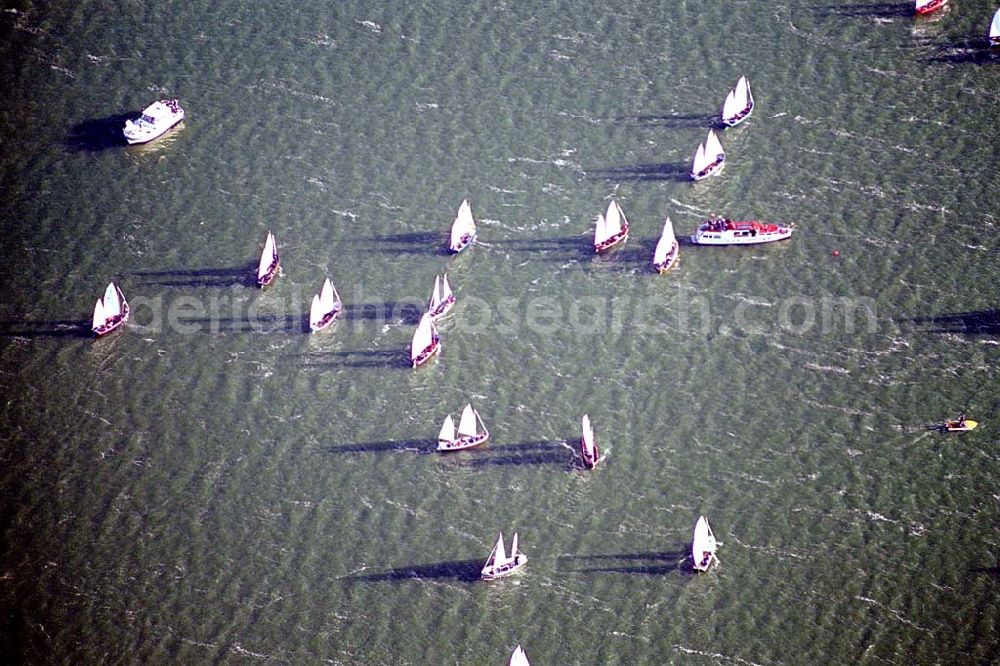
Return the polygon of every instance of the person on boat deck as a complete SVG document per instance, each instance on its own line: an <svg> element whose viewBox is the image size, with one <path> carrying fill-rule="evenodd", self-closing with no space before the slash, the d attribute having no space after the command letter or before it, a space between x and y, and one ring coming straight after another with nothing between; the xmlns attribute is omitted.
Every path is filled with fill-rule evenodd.
<svg viewBox="0 0 1000 666"><path fill-rule="evenodd" d="M964 412L963 411L958 418L957 423L957 427L962 428L966 427L966 416Z"/></svg>

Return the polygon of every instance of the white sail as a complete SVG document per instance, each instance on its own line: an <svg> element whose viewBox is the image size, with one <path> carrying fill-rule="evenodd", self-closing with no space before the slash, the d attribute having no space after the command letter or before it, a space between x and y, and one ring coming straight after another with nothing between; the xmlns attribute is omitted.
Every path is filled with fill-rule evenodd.
<svg viewBox="0 0 1000 666"><path fill-rule="evenodd" d="M453 292L448 281L447 274L445 273L442 278L441 283L441 288L439 300L440 302L444 302L453 296Z"/></svg>
<svg viewBox="0 0 1000 666"><path fill-rule="evenodd" d="M595 450L594 443L594 435L589 416L585 414L582 419L582 437L584 445L586 448L589 455L593 458Z"/></svg>
<svg viewBox="0 0 1000 666"><path fill-rule="evenodd" d="M509 666L531 666L522 647L518 644L512 654L509 662Z"/></svg>
<svg viewBox="0 0 1000 666"><path fill-rule="evenodd" d="M92 323L92 328L96 329L104 325L108 318L104 308L102 299L98 299L95 304L94 313Z"/></svg>
<svg viewBox="0 0 1000 666"><path fill-rule="evenodd" d="M994 15L990 26L989 35L991 42L1000 39L1000 8Z"/></svg>
<svg viewBox="0 0 1000 666"><path fill-rule="evenodd" d="M273 235L269 230L261 256L258 268L257 276L260 281L267 273L277 255L275 240Z"/></svg>
<svg viewBox="0 0 1000 666"><path fill-rule="evenodd" d="M324 311L324 314L333 312L335 308L334 293L334 288L329 278L326 278L322 287L320 294L320 303Z"/></svg>
<svg viewBox="0 0 1000 666"><path fill-rule="evenodd" d="M667 216L664 225L662 233L654 252L653 262L658 265L664 263L668 254L675 246L677 242L669 216Z"/></svg>
<svg viewBox="0 0 1000 666"><path fill-rule="evenodd" d="M447 415L438 437L439 443L451 443L456 439L454 422L451 415Z"/></svg>
<svg viewBox="0 0 1000 666"><path fill-rule="evenodd" d="M701 570L707 569L715 555L717 544L708 522L704 516L700 516L694 529L692 544L692 554L693 564L696 569Z"/></svg>
<svg viewBox="0 0 1000 666"><path fill-rule="evenodd" d="M106 318L110 318L122 313L122 308L117 288L112 281L106 288L103 299L103 307Z"/></svg>
<svg viewBox="0 0 1000 666"><path fill-rule="evenodd" d="M719 156L725 154L720 142L714 130L709 130L709 133L705 143L705 157L708 163L714 162Z"/></svg>
<svg viewBox="0 0 1000 666"><path fill-rule="evenodd" d="M415 360L419 354L431 345L436 332L434 325L427 313L422 316L411 342L411 360Z"/></svg>
<svg viewBox="0 0 1000 666"><path fill-rule="evenodd" d="M321 296L313 294L310 310L310 326L314 329L324 317L325 313L323 306Z"/></svg>
<svg viewBox="0 0 1000 666"><path fill-rule="evenodd" d="M475 436L477 433L477 413L470 404L467 404L462 413L458 428L458 434L460 437L465 436Z"/></svg>
<svg viewBox="0 0 1000 666"><path fill-rule="evenodd" d="M616 201L612 199L609 203L605 216L609 237L619 233L623 227L623 213Z"/></svg>
<svg viewBox="0 0 1000 666"><path fill-rule="evenodd" d="M741 86L744 92L738 92L737 94L742 96L744 100L744 109L748 106L752 106L754 102L752 92L748 81L745 76L741 76L741 78L737 85L738 90Z"/></svg>
<svg viewBox="0 0 1000 666"><path fill-rule="evenodd" d="M737 100L737 94L736 89L732 89L727 95L724 102L722 112L722 116L723 120L731 118L744 108L744 106L740 106Z"/></svg>
<svg viewBox="0 0 1000 666"><path fill-rule="evenodd" d="M440 276L435 276L435 282L430 300L428 306L428 311L433 311L441 304L440 291Z"/></svg>
<svg viewBox="0 0 1000 666"><path fill-rule="evenodd" d="M607 221L603 214L599 214L596 221L594 240L594 245L596 246L608 240L613 234Z"/></svg>
<svg viewBox="0 0 1000 666"><path fill-rule="evenodd" d="M453 251L459 248L463 236L467 235L474 236L476 232L476 227L467 198L461 204L451 229L450 246Z"/></svg>
<svg viewBox="0 0 1000 666"><path fill-rule="evenodd" d="M693 174L699 173L709 166L712 160L707 158L706 155L705 144L700 143L697 149L693 160L692 169Z"/></svg>
<svg viewBox="0 0 1000 666"><path fill-rule="evenodd" d="M518 550L518 535L515 531L511 545L510 554L510 560L512 561L517 558Z"/></svg>
<svg viewBox="0 0 1000 666"><path fill-rule="evenodd" d="M482 570L482 574L485 576L491 573L496 568L500 566L506 562L506 556L502 533L500 532L493 549Z"/></svg>

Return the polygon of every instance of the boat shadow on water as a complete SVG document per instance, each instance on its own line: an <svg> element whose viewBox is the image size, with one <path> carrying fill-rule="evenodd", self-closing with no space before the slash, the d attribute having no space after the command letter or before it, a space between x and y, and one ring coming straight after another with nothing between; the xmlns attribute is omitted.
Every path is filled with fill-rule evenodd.
<svg viewBox="0 0 1000 666"><path fill-rule="evenodd" d="M347 576L343 580L362 583L371 582L392 582L425 579L450 579L462 582L480 581L483 564L483 559L473 560L448 561L419 565L413 565L367 574L358 574Z"/></svg>
<svg viewBox="0 0 1000 666"><path fill-rule="evenodd" d="M660 114L620 116L613 119L619 122L649 127L676 129L706 129L724 127L721 122L719 114L702 114L670 114L666 115Z"/></svg>
<svg viewBox="0 0 1000 666"><path fill-rule="evenodd" d="M390 234L378 236L359 237L347 241L353 243L371 245L376 252L389 254L426 254L449 255L453 254L448 247L449 236L443 232L410 232L408 233Z"/></svg>
<svg viewBox="0 0 1000 666"><path fill-rule="evenodd" d="M356 351L337 351L307 354L304 363L305 367L316 368L357 368L408 369L412 368L409 358L405 350L358 350Z"/></svg>
<svg viewBox="0 0 1000 666"><path fill-rule="evenodd" d="M674 163L660 163L642 164L614 167L607 167L587 170L587 178L593 180L624 181L672 181L685 182L690 181L690 162Z"/></svg>
<svg viewBox="0 0 1000 666"><path fill-rule="evenodd" d="M481 468L521 465L546 465L553 464L568 465L572 460L572 455L568 447L558 440L535 441L516 444L494 445L489 444L468 451L463 455L444 454L443 458L448 464L460 467Z"/></svg>
<svg viewBox="0 0 1000 666"><path fill-rule="evenodd" d="M914 2L884 2L867 4L855 3L819 6L814 10L826 17L866 18L912 18L914 14Z"/></svg>
<svg viewBox="0 0 1000 666"><path fill-rule="evenodd" d="M115 148L123 148L128 145L124 137L123 130L125 121L138 115L139 111L129 114L120 114L98 119L91 119L80 122L71 128L65 140L66 147L70 150L80 152L95 152Z"/></svg>
<svg viewBox="0 0 1000 666"><path fill-rule="evenodd" d="M690 550L686 547L682 549L658 552L625 553L613 554L560 556L560 565L567 571L586 574L607 573L662 575L677 572L694 572L690 558ZM581 561L586 566L580 566Z"/></svg>
<svg viewBox="0 0 1000 666"><path fill-rule="evenodd" d="M326 448L327 452L332 454L361 453L404 452L423 454L436 453L437 440L427 439L420 440L384 441L336 445L331 445Z"/></svg>
<svg viewBox="0 0 1000 666"><path fill-rule="evenodd" d="M351 303L345 304L341 317L350 320L370 320L382 323L398 323L406 325L417 325L427 308L426 303L419 303L415 301L388 301L379 303Z"/></svg>
<svg viewBox="0 0 1000 666"><path fill-rule="evenodd" d="M967 64L980 65L1000 63L1000 55L988 46L984 40L965 40L940 46L938 52L924 59L925 62L933 64Z"/></svg>
<svg viewBox="0 0 1000 666"><path fill-rule="evenodd" d="M1000 310L993 309L954 313L924 317L918 317L904 320L920 326L924 326L924 332L947 334L958 334L972 337L977 336L993 336L1000 335Z"/></svg>
<svg viewBox="0 0 1000 666"><path fill-rule="evenodd" d="M536 238L495 240L490 242L491 246L497 248L501 251L517 253L550 255L553 260L565 261L572 260L584 260L594 257L592 236L579 235L570 237Z"/></svg>
<svg viewBox="0 0 1000 666"><path fill-rule="evenodd" d="M253 317L233 318L227 319L208 317L198 317L186 318L180 315L170 324L175 324L177 329L186 333L223 334L262 334L301 333L309 328L304 323L303 315L258 315Z"/></svg>
<svg viewBox="0 0 1000 666"><path fill-rule="evenodd" d="M19 338L39 338L43 337L64 338L88 338L95 337L90 325L90 321L80 320L17 320L13 321L0 321L0 337Z"/></svg>
<svg viewBox="0 0 1000 666"><path fill-rule="evenodd" d="M138 277L140 284L170 287L226 287L230 286L257 287L255 274L257 268L256 263L248 263L242 266L193 269L181 269L154 271L133 271L126 275Z"/></svg>

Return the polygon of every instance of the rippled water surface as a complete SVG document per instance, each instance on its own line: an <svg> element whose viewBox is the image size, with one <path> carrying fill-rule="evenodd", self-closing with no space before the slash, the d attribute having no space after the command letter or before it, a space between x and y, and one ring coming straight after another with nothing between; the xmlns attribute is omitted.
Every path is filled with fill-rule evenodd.
<svg viewBox="0 0 1000 666"><path fill-rule="evenodd" d="M997 230L1000 58L983 45L994 5L962 0L935 17L914 19L910 3L788 1L566 2L39 2L11 0L0 15L0 184L6 290L0 306L1 653L12 663L504 664L518 643L534 664L984 664L1000 660L997 421L1000 414ZM683 239L711 212L797 223L791 241L752 249L682 246L679 268L660 277L648 265L666 213ZM758 104L750 121L720 134L729 159L721 177L688 182L691 157L739 75L749 77ZM436 274L447 271L459 303L441 327L443 354L415 372L406 366L409 341ZM183 126L150 145L126 148L118 137L123 119L160 97L178 97L188 113ZM452 455L433 453L440 422L472 400L492 433L486 447ZM133 304L133 319L124 330L97 342L87 335L94 301L113 278ZM476 579L498 531L517 532L530 563L516 577L487 584ZM629 243L605 256L592 256L593 220L614 196L632 223ZM309 298L330 275L345 301L345 317L321 335L303 333ZM697 515L708 515L720 542L721 567L696 577L685 559ZM469 198L480 228L477 244L455 258L443 251L461 199ZM278 238L283 274L263 293L252 286L252 272L268 229ZM587 412L607 459L593 472L581 471L572 453ZM946 436L927 427L964 410L982 425L971 434Z"/></svg>

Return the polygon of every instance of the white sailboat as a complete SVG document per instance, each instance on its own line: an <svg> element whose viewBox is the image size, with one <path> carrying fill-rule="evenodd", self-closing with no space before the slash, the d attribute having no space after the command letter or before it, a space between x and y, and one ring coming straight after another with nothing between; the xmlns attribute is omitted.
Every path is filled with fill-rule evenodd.
<svg viewBox="0 0 1000 666"><path fill-rule="evenodd" d="M694 529L692 545L692 560L693 568L697 571L707 571L713 563L718 562L716 555L717 545L716 540L707 520L704 516L699 516Z"/></svg>
<svg viewBox="0 0 1000 666"><path fill-rule="evenodd" d="M710 129L706 140L696 151L692 166L691 178L696 181L720 173L725 163L725 153L714 131Z"/></svg>
<svg viewBox="0 0 1000 666"><path fill-rule="evenodd" d="M748 81L745 76L741 76L736 85L729 93L724 102L721 116L721 120L724 125L731 127L739 124L751 115L754 107L754 102Z"/></svg>
<svg viewBox="0 0 1000 666"><path fill-rule="evenodd" d="M664 226L659 240L654 251L653 260L653 266L656 271L661 274L669 271L677 264L679 257L679 244L674 232L669 214L665 219Z"/></svg>
<svg viewBox="0 0 1000 666"><path fill-rule="evenodd" d="M588 469L594 469L600 460L600 451L596 443L592 426L588 415L585 414L582 418L582 435L580 445L580 453L584 466Z"/></svg>
<svg viewBox="0 0 1000 666"><path fill-rule="evenodd" d="M96 300L92 322L92 330L98 337L111 332L126 323L130 314L130 308L121 291L113 281L106 288L102 298Z"/></svg>
<svg viewBox="0 0 1000 666"><path fill-rule="evenodd" d="M520 645L517 645L509 660L509 666L531 666L524 651Z"/></svg>
<svg viewBox="0 0 1000 666"><path fill-rule="evenodd" d="M475 223L468 200L466 198L461 204L452 226L449 247L452 252L457 253L462 251L472 243L476 236L477 231Z"/></svg>
<svg viewBox="0 0 1000 666"><path fill-rule="evenodd" d="M990 46L1000 46L1000 8L994 15L991 23L988 35Z"/></svg>
<svg viewBox="0 0 1000 666"><path fill-rule="evenodd" d="M436 276L434 287L428 306L427 312L433 320L437 320L447 314L452 308L456 301L455 296L448 281L447 274L441 276Z"/></svg>
<svg viewBox="0 0 1000 666"><path fill-rule="evenodd" d="M123 132L126 142L131 145L148 142L158 137L183 120L185 113L177 99L165 99L153 103L144 109L137 118L125 120Z"/></svg>
<svg viewBox="0 0 1000 666"><path fill-rule="evenodd" d="M481 572L481 577L486 580L496 579L510 574L519 569L526 563L527 559L518 549L518 536L515 532L512 542L510 556L507 556L501 531L492 551Z"/></svg>
<svg viewBox="0 0 1000 666"><path fill-rule="evenodd" d="M613 198L609 203L605 214L598 216L595 229L594 244L595 253L599 253L628 239L629 223L618 203Z"/></svg>
<svg viewBox="0 0 1000 666"><path fill-rule="evenodd" d="M437 450L442 451L453 451L471 448L484 443L489 439L489 433L477 411L468 403L462 413L456 434L451 416L447 416L440 432Z"/></svg>
<svg viewBox="0 0 1000 666"><path fill-rule="evenodd" d="M426 312L422 317L411 341L410 354L411 363L414 368L424 363L434 354L439 351L441 345L439 335L429 315Z"/></svg>
<svg viewBox="0 0 1000 666"><path fill-rule="evenodd" d="M329 278L326 278L319 294L313 296L310 311L310 328L312 332L320 331L336 320L342 310L342 302L338 293Z"/></svg>
<svg viewBox="0 0 1000 666"><path fill-rule="evenodd" d="M258 266L257 277L257 283L261 288L265 287L271 283L277 275L280 267L280 260L273 234L269 230Z"/></svg>

